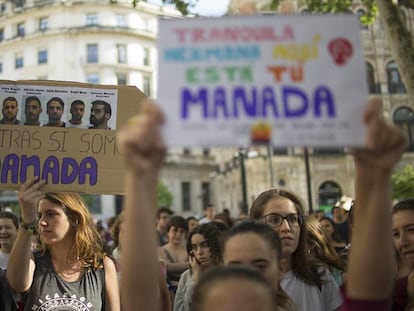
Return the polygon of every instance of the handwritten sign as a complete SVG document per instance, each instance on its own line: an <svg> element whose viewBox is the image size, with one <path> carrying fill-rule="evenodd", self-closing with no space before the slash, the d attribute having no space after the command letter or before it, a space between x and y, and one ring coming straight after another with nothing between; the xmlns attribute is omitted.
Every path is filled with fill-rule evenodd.
<svg viewBox="0 0 414 311"><path fill-rule="evenodd" d="M100 86L77 83L38 81L0 81L0 100L3 106L16 103L17 109L8 115L3 108L3 117L0 122L0 189L17 189L28 177L38 176L48 181L44 191L71 191L85 193L121 194L124 190L124 167L123 158L117 147L115 129L125 123L130 116L137 113L141 102L146 96L135 87L117 86Z"/></svg>
<svg viewBox="0 0 414 311"><path fill-rule="evenodd" d="M158 99L167 118L164 133L169 146L239 146L257 143L270 143L275 146L359 146L363 144L365 128L362 122L362 113L368 97L365 69L359 35L359 22L357 17L348 15L304 16L238 16L210 19L206 18L188 19L164 19L160 21L159 46L159 94Z"/></svg>

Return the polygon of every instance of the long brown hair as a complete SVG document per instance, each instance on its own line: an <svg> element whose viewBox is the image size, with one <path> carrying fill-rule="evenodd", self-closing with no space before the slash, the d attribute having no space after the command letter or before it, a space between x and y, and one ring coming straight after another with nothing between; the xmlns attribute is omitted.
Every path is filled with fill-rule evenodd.
<svg viewBox="0 0 414 311"><path fill-rule="evenodd" d="M345 271L345 266L343 262L338 254L335 250L331 242L324 231L320 223L317 219L312 216L305 216L304 220L305 226L307 233L307 242L309 249L312 249L314 256L318 259L330 269L335 268L341 271Z"/></svg>
<svg viewBox="0 0 414 311"><path fill-rule="evenodd" d="M69 252L69 256L70 260L77 263L86 268L103 268L103 260L105 255L103 251L102 242L101 238L97 230L90 213L83 199L79 194L66 192L66 193L45 193L45 199L60 206L67 216L73 231L73 243ZM42 248L44 252L49 247L42 242Z"/></svg>
<svg viewBox="0 0 414 311"><path fill-rule="evenodd" d="M306 236L306 231L303 222L300 225L300 230L298 247L291 256L291 269L295 276L307 284L320 287L322 284L321 273L317 272L320 266L319 262L311 258L307 255ZM299 216L304 218L305 212L304 205L299 197L295 193L280 189L273 188L263 192L254 200L250 209L249 217L253 219L261 219L267 203L272 199L284 198L290 200L294 205Z"/></svg>

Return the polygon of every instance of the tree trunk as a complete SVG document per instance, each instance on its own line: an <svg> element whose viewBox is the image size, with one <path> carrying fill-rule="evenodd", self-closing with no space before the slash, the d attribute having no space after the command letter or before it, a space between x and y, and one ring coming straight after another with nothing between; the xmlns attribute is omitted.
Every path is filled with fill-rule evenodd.
<svg viewBox="0 0 414 311"><path fill-rule="evenodd" d="M403 19L399 10L399 7L390 0L375 0L379 11L380 18L382 19L385 32L388 38L390 45L392 54L397 64L398 68L406 87L408 95L408 99L412 106L414 103L414 48L412 36Z"/></svg>

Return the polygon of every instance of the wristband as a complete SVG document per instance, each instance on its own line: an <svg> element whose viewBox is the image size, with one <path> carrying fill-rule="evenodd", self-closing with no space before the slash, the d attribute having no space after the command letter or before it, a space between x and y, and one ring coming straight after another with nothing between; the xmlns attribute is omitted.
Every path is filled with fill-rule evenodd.
<svg viewBox="0 0 414 311"><path fill-rule="evenodd" d="M27 224L26 224L22 222L20 223L19 227L24 230L27 231L31 232L32 234L35 231L37 223L37 221L34 221L34 222Z"/></svg>

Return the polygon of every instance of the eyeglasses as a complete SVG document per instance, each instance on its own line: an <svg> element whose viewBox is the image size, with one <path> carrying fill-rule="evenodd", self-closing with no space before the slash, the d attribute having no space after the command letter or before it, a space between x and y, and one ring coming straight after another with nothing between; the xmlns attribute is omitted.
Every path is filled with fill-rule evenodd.
<svg viewBox="0 0 414 311"><path fill-rule="evenodd" d="M262 216L263 221L273 227L279 227L283 223L283 219L287 221L290 227L294 228L298 228L302 224L303 220L302 216L297 214L288 214L287 216L283 216L279 214L275 213L270 213L270 214Z"/></svg>

